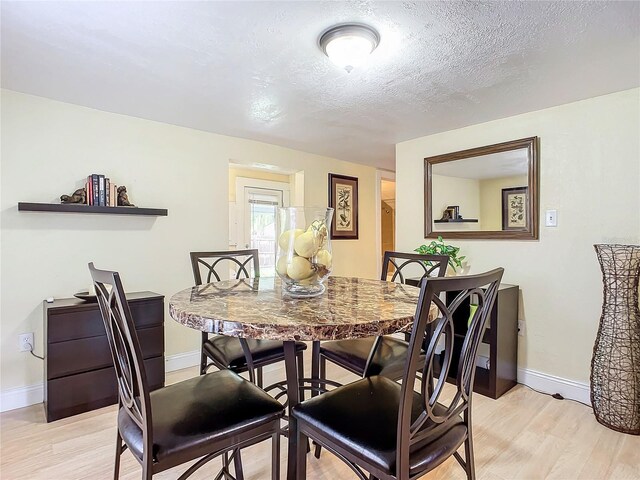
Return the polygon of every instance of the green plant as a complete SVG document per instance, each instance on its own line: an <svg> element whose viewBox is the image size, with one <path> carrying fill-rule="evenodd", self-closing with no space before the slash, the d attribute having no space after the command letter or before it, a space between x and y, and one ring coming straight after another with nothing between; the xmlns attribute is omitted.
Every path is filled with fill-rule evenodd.
<svg viewBox="0 0 640 480"><path fill-rule="evenodd" d="M420 254L445 255L449 257L449 264L455 272L457 267L462 267L462 262L467 256L457 256L461 248L445 244L442 237L438 235L438 238L427 245L422 245L416 249L414 251Z"/></svg>

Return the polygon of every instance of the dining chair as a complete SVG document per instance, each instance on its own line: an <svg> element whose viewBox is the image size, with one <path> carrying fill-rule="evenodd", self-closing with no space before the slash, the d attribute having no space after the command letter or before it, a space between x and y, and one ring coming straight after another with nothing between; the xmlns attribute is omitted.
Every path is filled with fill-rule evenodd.
<svg viewBox="0 0 640 480"><path fill-rule="evenodd" d="M250 380L263 388L263 367L269 365L284 361L284 349L282 341L248 339L219 335L211 335L206 332L202 332L200 373L205 374L210 367L214 366L219 369L228 369L237 373L248 372ZM258 249L245 250L200 252L191 252L190 255L194 278L196 285L200 285L214 281L220 281L224 276L221 269L232 267L229 272L235 279L252 278L251 270L254 278L260 278ZM303 352L307 345L303 342L296 342L296 348L298 359L298 368L303 369Z"/></svg>
<svg viewBox="0 0 640 480"><path fill-rule="evenodd" d="M293 407L292 414L297 421L297 444L302 445L310 438L343 460L361 480L409 480L422 476L453 456L464 469L469 480L475 479L472 428L472 399L478 347L496 297L503 270L499 268L479 275L427 279L422 285L410 339L407 359L401 384L381 375L370 376L307 400ZM458 308L467 309L471 298L479 306L471 318L460 350L454 346L454 315ZM429 325L429 310L432 303L440 310L441 316L437 318L426 348L424 365L419 367L419 357L423 354L425 333ZM306 451L297 449L297 480L306 478ZM457 378L453 391L443 392L449 376ZM455 298L446 305L439 296L448 292ZM417 392L414 380L419 370L421 374ZM437 350L441 339L444 343L443 355ZM457 450L464 445L464 458Z"/></svg>
<svg viewBox="0 0 640 480"><path fill-rule="evenodd" d="M354 339L331 341L321 343L319 349L315 349L314 353L320 368L320 378L326 380L326 362L329 361L359 376L382 375L395 379L402 378L408 347L408 339L403 340L392 336L379 336ZM443 277L446 271L449 257L445 255L434 255L406 253L386 251L384 255L381 280L405 284L408 280L418 285L426 278L435 276ZM417 271L422 273L421 277L416 278L417 274L407 272L413 266L413 272Z"/></svg>
<svg viewBox="0 0 640 480"><path fill-rule="evenodd" d="M229 471L229 452L233 452L236 479L241 480L243 475L239 449L272 438L272 480L279 479L279 442L280 420L284 412L283 406L260 388L231 371L225 370L203 375L150 392L143 358L133 319L126 299L120 276L117 272L97 270L91 262L89 268L95 287L117 378L118 395L117 435L114 479L118 480L121 454L128 448L142 467L142 480L148 480L158 473L182 464L196 460L178 479L185 479L217 456L223 455L223 468L217 478L234 478Z"/></svg>

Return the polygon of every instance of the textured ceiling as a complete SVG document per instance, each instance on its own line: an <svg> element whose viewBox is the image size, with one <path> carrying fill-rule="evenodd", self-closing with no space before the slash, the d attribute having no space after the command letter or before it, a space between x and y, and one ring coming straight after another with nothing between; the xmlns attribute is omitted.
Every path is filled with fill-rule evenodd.
<svg viewBox="0 0 640 480"><path fill-rule="evenodd" d="M394 170L394 144L407 139L630 88L640 84L640 2L625 2L143 2L2 2L2 87L100 109L240 137L249 138ZM368 23L380 31L381 43L365 66L348 74L334 66L317 48L318 35L327 27L346 20Z"/></svg>
<svg viewBox="0 0 640 480"><path fill-rule="evenodd" d="M524 175L528 175L528 151L525 147L520 149L467 158L458 160L435 164L431 167L433 175L440 175L452 177L483 180L488 179Z"/></svg>

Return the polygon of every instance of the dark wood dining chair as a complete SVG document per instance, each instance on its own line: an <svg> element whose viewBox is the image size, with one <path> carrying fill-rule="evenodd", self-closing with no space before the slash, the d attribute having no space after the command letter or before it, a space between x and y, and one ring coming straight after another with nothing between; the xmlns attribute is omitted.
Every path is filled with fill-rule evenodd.
<svg viewBox="0 0 640 480"><path fill-rule="evenodd" d="M395 379L402 378L409 345L407 339L403 340L392 336L382 336L323 342L313 355L319 356L320 379L326 379L326 362L329 361L359 376L382 375ZM433 277L443 277L446 271L449 257L445 255L428 255L386 251L384 256L381 279L405 284L408 280L418 285L426 278ZM407 271L412 267L420 273L408 277Z"/></svg>
<svg viewBox="0 0 640 480"><path fill-rule="evenodd" d="M117 419L117 437L114 479L118 479L121 454L128 448L142 467L142 480L152 479L153 475L179 465L196 460L178 479L185 479L217 456L223 455L223 469L217 478L233 478L229 472L229 452L234 451L235 479L243 479L239 449L272 438L272 480L279 479L279 442L280 420L284 412L283 406L260 388L231 371L225 370L203 375L150 392L141 349L119 274L112 271L97 270L91 262L89 268L95 287L117 378L119 403Z"/></svg>
<svg viewBox="0 0 640 480"><path fill-rule="evenodd" d="M310 438L346 462L360 479L399 480L415 479L427 473L452 456L461 464L470 480L475 478L473 448L471 408L478 347L504 271L499 268L483 274L444 278L429 278L422 285L410 339L408 355L401 384L381 375L370 376L305 401L293 407L292 414L297 421L297 444L302 445ZM479 306L471 318L461 348L457 349L454 342L454 314L460 308L467 309L471 298ZM429 309L433 302L442 314L436 321L424 353L424 339L429 323ZM306 478L306 451L297 449L297 480ZM449 376L457 378L454 391L442 395ZM451 291L455 298L446 305L439 296ZM416 374L421 373L418 391L414 390ZM445 345L443 353L437 352L441 338ZM426 357L423 367L419 366L419 357L425 353ZM464 459L457 450L464 444Z"/></svg>
<svg viewBox="0 0 640 480"><path fill-rule="evenodd" d="M228 369L238 373L248 372L250 380L263 388L263 367L269 365L284 361L284 350L282 341L247 339L218 335L211 335L206 332L202 332L202 337L200 373L204 375L211 366L221 369ZM254 278L260 277L258 252L257 248L247 250L198 252L191 252L190 257L196 286L223 279L222 268L236 267L230 271L235 279L250 278L252 269ZM296 342L299 369L303 367L303 352L306 348L306 344L302 342Z"/></svg>

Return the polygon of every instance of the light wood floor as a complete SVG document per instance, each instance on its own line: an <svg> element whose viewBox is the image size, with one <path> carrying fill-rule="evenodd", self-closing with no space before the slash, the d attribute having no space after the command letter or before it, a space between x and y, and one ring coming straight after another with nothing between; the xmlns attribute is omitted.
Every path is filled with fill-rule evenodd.
<svg viewBox="0 0 640 480"><path fill-rule="evenodd" d="M590 408L570 401L559 401L534 392L524 386L518 386L497 401L474 395L474 437L478 478L490 480L551 479L640 479L640 437L621 434L607 429L596 422ZM52 480L111 479L115 445L116 407L109 407L46 424L42 404L0 414L0 477L4 480ZM329 453L324 451L319 461L310 455L308 459L308 480L335 480L356 478L347 467ZM264 442L242 451L246 480L270 479L270 442ZM463 470L451 459L423 478L428 480L465 478ZM140 468L129 452L124 452L121 479L140 479ZM192 368L167 374L167 382L171 383L196 375L196 369ZM211 479L219 464L217 460L195 473L194 479ZM350 375L339 369L330 367L329 376L343 382L349 380ZM176 479L183 467L158 474L157 479ZM265 380L283 378L281 369L265 374ZM286 466L286 442L283 442L282 457L283 479Z"/></svg>

